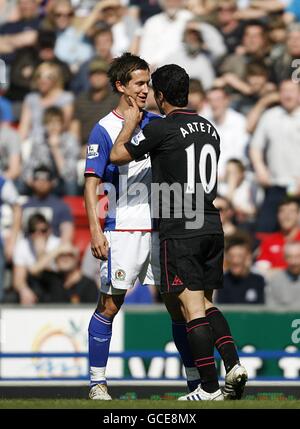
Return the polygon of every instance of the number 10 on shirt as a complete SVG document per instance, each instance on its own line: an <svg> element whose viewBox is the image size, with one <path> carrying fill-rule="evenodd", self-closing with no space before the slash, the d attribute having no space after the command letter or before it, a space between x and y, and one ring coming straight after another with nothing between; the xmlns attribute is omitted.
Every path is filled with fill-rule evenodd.
<svg viewBox="0 0 300 429"><path fill-rule="evenodd" d="M214 188L216 184L217 180L217 155L214 147L210 144L205 144L201 150L198 164L200 179L205 193L210 193ZM195 142L185 149L187 154L187 183L186 194L195 194L195 171L196 167L195 152ZM209 181L207 175L207 168L208 156L210 159L210 163L211 167Z"/></svg>

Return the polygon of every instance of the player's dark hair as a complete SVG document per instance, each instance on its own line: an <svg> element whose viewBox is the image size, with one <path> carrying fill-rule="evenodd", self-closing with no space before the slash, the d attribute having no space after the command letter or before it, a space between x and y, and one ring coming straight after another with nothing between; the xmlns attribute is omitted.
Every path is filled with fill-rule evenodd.
<svg viewBox="0 0 300 429"><path fill-rule="evenodd" d="M29 218L27 226L27 233L30 234L34 233L37 225L42 223L46 225L49 229L49 224L47 220L43 214L39 213L35 213Z"/></svg>
<svg viewBox="0 0 300 429"><path fill-rule="evenodd" d="M120 56L121 57L114 58L108 71L108 76L114 92L119 93L116 86L116 82L119 81L122 85L126 85L132 78L132 72L139 70L146 70L150 71L148 63L144 60L137 56L127 52Z"/></svg>
<svg viewBox="0 0 300 429"><path fill-rule="evenodd" d="M173 106L181 107L185 107L188 103L189 85L189 76L184 69L179 66L174 64L169 64L171 65L166 65L159 68L152 74L152 83L155 94L158 95L158 91L162 93L166 101Z"/></svg>
<svg viewBox="0 0 300 429"><path fill-rule="evenodd" d="M278 211L280 207L291 204L296 204L298 208L299 211L300 209L300 198L298 197L289 196L285 196L281 201L278 206Z"/></svg>

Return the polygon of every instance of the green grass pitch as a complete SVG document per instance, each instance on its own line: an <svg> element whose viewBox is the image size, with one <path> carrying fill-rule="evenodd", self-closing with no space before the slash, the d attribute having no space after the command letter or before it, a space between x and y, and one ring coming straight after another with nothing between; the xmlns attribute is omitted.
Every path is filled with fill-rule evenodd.
<svg viewBox="0 0 300 429"><path fill-rule="evenodd" d="M300 400L250 400L215 402L203 401L179 402L175 400L131 400L96 401L77 399L0 399L0 409L104 409L108 410L115 409L166 409L242 409L300 409Z"/></svg>

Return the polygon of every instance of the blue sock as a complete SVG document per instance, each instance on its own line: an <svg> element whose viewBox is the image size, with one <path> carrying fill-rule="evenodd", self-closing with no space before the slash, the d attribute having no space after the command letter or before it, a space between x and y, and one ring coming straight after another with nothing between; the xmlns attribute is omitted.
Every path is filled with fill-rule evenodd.
<svg viewBox="0 0 300 429"><path fill-rule="evenodd" d="M110 343L112 334L112 320L101 314L96 311L91 318L88 330L89 334L89 352L90 374L90 382L91 386L98 384L106 384L106 380L105 373L109 352Z"/></svg>
<svg viewBox="0 0 300 429"><path fill-rule="evenodd" d="M200 383L200 378L198 370L195 365L194 360L191 353L189 344L187 339L186 324L185 322L180 322L172 321L172 330L174 342L181 357L186 372L188 388L190 392L196 389Z"/></svg>

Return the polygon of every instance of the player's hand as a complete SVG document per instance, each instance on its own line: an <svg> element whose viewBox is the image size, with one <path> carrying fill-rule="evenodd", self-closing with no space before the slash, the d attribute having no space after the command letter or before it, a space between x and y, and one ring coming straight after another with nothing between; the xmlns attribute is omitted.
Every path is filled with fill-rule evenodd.
<svg viewBox="0 0 300 429"><path fill-rule="evenodd" d="M91 245L91 250L94 257L101 260L107 260L108 258L109 245L108 241L103 233L97 233L93 238L92 236Z"/></svg>
<svg viewBox="0 0 300 429"><path fill-rule="evenodd" d="M126 125L130 125L133 129L135 129L141 121L143 112L141 112L135 100L130 96L128 96L128 107L124 112L124 120Z"/></svg>

